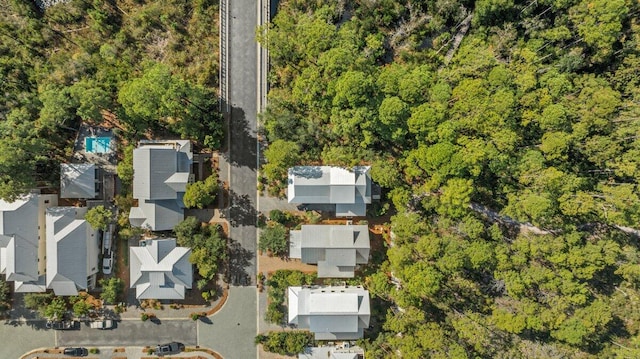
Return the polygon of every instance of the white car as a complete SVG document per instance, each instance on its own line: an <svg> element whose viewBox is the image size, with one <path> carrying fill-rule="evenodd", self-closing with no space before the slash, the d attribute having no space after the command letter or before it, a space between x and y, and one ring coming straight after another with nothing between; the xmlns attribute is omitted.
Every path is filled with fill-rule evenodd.
<svg viewBox="0 0 640 359"><path fill-rule="evenodd" d="M106 275L111 274L113 265L113 252L110 252L109 255L104 257L103 260L102 272Z"/></svg>
<svg viewBox="0 0 640 359"><path fill-rule="evenodd" d="M102 250L103 254L107 255L111 250L111 242L112 232L110 231L105 231L103 234L103 248Z"/></svg>
<svg viewBox="0 0 640 359"><path fill-rule="evenodd" d="M110 319L103 319L105 320L92 321L90 324L90 328L97 329L109 329L113 328L113 321Z"/></svg>

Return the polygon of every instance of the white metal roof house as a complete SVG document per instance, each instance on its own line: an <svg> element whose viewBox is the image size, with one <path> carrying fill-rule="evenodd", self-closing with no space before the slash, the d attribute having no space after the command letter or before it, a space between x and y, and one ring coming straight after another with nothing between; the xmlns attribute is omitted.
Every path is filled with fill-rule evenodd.
<svg viewBox="0 0 640 359"><path fill-rule="evenodd" d="M76 198L91 199L96 198L98 194L97 180L97 168L95 164L83 163L81 164L61 164L60 172L61 198Z"/></svg>
<svg viewBox="0 0 640 359"><path fill-rule="evenodd" d="M45 209L50 206L57 205L57 195L43 195L36 193L31 193L12 202L0 200L0 273L5 274L7 281L14 281L14 292L46 292L45 277Z"/></svg>
<svg viewBox="0 0 640 359"><path fill-rule="evenodd" d="M303 225L300 230L290 230L290 257L300 259L304 263L318 265L318 277L353 278L356 265L368 263L370 248L368 225Z"/></svg>
<svg viewBox="0 0 640 359"><path fill-rule="evenodd" d="M338 167L328 166L297 166L288 169L288 202L302 204L336 204L336 216L349 217L366 215L366 204L370 204L372 199L371 192L372 186L370 174L370 166L357 166L350 170Z"/></svg>
<svg viewBox="0 0 640 359"><path fill-rule="evenodd" d="M318 347L305 347L304 352L298 354L298 359L364 359L364 351L361 347L352 345L348 342L342 342L342 344L336 345L325 345Z"/></svg>
<svg viewBox="0 0 640 359"><path fill-rule="evenodd" d="M96 275L98 271L99 239L98 231L92 228L84 218L88 209L84 207L53 207L46 210L46 231L47 239L46 252L47 256L46 269L46 285L48 289L53 289L56 295L63 296L77 295L79 290L86 290L95 286Z"/></svg>
<svg viewBox="0 0 640 359"><path fill-rule="evenodd" d="M155 231L170 230L178 223L184 219L184 205L182 201L187 183L192 182L191 166L193 158L190 140L168 140L166 141L141 141L138 147L133 152L133 167L134 171L133 190L133 197L138 200L138 206L131 208L129 219L132 226L147 228Z"/></svg>
<svg viewBox="0 0 640 359"><path fill-rule="evenodd" d="M184 247L177 247L175 238L169 239L158 239L141 242L142 246L138 247L130 247L130 287L136 289L136 299L185 299L185 289L192 289L193 268L188 259L192 249Z"/></svg>
<svg viewBox="0 0 640 359"><path fill-rule="evenodd" d="M301 329L307 329L314 333L316 340L347 340L363 338L363 330L369 326L371 310L368 291L359 286L331 286L327 287L288 287L288 313L289 323L297 325Z"/></svg>

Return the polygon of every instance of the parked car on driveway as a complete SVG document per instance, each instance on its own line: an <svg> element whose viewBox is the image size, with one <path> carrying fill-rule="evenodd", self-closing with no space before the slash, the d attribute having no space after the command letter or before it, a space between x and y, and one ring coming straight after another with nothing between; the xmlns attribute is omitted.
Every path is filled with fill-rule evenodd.
<svg viewBox="0 0 640 359"><path fill-rule="evenodd" d="M101 320L97 320L90 322L90 328L97 329L104 329L102 330L114 328L113 327L113 321L110 319L105 319Z"/></svg>
<svg viewBox="0 0 640 359"><path fill-rule="evenodd" d="M103 259L103 265L102 270L103 274L107 274L105 275L111 274L113 265L113 252L109 251L105 256Z"/></svg>
<svg viewBox="0 0 640 359"><path fill-rule="evenodd" d="M69 356L80 357L87 356L89 351L85 348L79 347L75 347L77 348L65 348L63 352L65 356L66 355Z"/></svg>
<svg viewBox="0 0 640 359"><path fill-rule="evenodd" d="M157 345L155 353L156 356L162 356L166 355L177 354L184 350L185 348L184 344L176 342L172 342L170 343L161 345Z"/></svg>

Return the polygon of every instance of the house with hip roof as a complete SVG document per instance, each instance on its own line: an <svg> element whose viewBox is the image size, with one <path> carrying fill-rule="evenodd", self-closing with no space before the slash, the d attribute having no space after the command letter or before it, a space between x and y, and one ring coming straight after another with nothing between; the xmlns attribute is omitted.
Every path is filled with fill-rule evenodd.
<svg viewBox="0 0 640 359"><path fill-rule="evenodd" d="M83 218L87 212L87 207L54 207L46 209L46 234L47 238L46 249L47 260L46 265L46 289L52 289L57 296L66 296L77 295L79 290L86 290L95 287L97 273L99 269L98 260L100 249L99 243L100 239L98 232Z"/></svg>
<svg viewBox="0 0 640 359"><path fill-rule="evenodd" d="M327 287L288 287L288 318L290 324L294 324L301 329L307 329L313 332L316 340L349 340L362 338L364 329L369 326L371 311L368 291L359 286L331 286Z"/></svg>
<svg viewBox="0 0 640 359"><path fill-rule="evenodd" d="M335 204L336 216L345 217L366 216L366 205L372 202L372 183L370 173L370 166L357 166L350 170L338 167L328 166L297 166L288 169L288 202L299 204Z"/></svg>
<svg viewBox="0 0 640 359"><path fill-rule="evenodd" d="M136 288L136 299L185 299L185 289L192 289L193 268L188 259L192 249L184 247L177 247L176 239L169 239L158 239L142 241L140 247L130 247L130 288Z"/></svg>
<svg viewBox="0 0 640 359"><path fill-rule="evenodd" d="M129 219L132 226L146 228L155 231L171 230L177 224L184 219L184 204L182 200L188 183L193 181L192 168L193 156L191 142L187 140L161 140L157 141L141 141L138 146L133 152L133 168L134 172L133 187L133 198L137 199L138 205L131 208Z"/></svg>
<svg viewBox="0 0 640 359"><path fill-rule="evenodd" d="M0 274L5 274L7 281L14 282L14 292L46 292L45 273L46 253L45 208L57 205L57 195L45 195L34 192L9 202L0 199Z"/></svg>
<svg viewBox="0 0 640 359"><path fill-rule="evenodd" d="M301 230L290 230L290 250L289 257L300 259L304 263L318 265L318 278L354 278L355 267L360 264L367 264L369 256L370 244L368 225L302 225Z"/></svg>

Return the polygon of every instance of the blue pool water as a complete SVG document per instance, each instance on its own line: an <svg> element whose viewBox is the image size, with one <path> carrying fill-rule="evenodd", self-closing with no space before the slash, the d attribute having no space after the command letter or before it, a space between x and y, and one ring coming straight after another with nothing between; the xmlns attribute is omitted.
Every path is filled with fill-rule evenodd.
<svg viewBox="0 0 640 359"><path fill-rule="evenodd" d="M112 138L108 137L86 137L85 140L85 151L89 153L107 153L111 152L110 142Z"/></svg>

